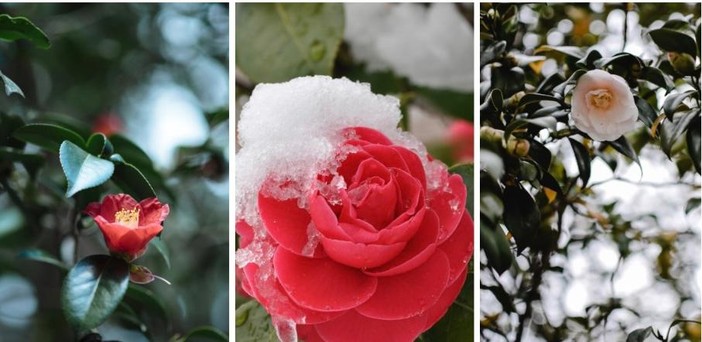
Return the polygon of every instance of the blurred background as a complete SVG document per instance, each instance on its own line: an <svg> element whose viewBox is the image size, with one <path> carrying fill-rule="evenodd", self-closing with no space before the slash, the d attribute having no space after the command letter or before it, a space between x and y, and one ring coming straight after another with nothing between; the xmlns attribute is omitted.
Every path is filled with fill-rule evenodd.
<svg viewBox="0 0 702 342"><path fill-rule="evenodd" d="M146 153L154 170L148 176L161 200L172 207L161 238L170 256L170 266L153 246L138 262L171 282L171 286L159 281L143 286L152 295L139 299L140 293L128 295L126 307L120 306L112 318L98 329L106 340L142 341L149 340L163 341L205 324L228 332L228 179L229 149L228 145L229 7L227 3L92 4L2 3L0 13L26 17L45 32L51 42L49 50L38 49L26 41L0 42L0 70L18 84L26 96L0 96L0 112L21 116L27 122L53 122L69 127L87 137L92 132L102 132L116 140L133 142ZM16 258L26 248L40 248L69 265L73 264L73 252L76 242L71 235L59 228L69 207L62 195L65 183L56 155L47 155L46 167L40 171L35 185L30 186L27 176L18 172L10 178L16 189L29 189L19 194L33 214L31 221L11 202L6 194L0 192L0 341L43 341L70 340L71 332L61 313L58 294L64 274L54 266ZM91 220L82 220L84 226L79 239L79 257L107 253L100 232ZM102 188L103 194L117 189Z"/></svg>
<svg viewBox="0 0 702 342"><path fill-rule="evenodd" d="M665 333L676 317L700 321L702 275L700 251L702 220L699 206L701 177L692 168L690 158L679 152L684 146L678 146L675 158L668 158L651 139L645 128L627 135L640 159L641 167L619 154L601 153L592 161L590 182L592 189L579 204L580 211L568 209L563 214L563 227L568 227L559 237L557 250L550 256L551 268L545 272L533 306L532 319L525 323L516 312L523 312L531 276L528 271L531 260L522 255L515 259L517 267L500 275L481 268L481 330L483 339L490 341L514 340L517 326L525 324L527 328L523 340L543 341L556 339L623 341L633 330L650 326ZM528 74L526 83L539 84L532 75L541 73L545 78L559 71L562 62L549 55L533 56L540 46L574 46L597 50L607 57L623 51L657 63L666 57L647 35L648 31L661 27L667 20L682 19L696 23L700 16L700 4L686 3L653 4L584 3L580 4L521 4L517 6L516 23L520 29L515 39L515 55ZM568 177L576 177L579 173L575 158L564 140L546 145L554 156L552 170L563 170ZM684 323L672 328L671 334L688 341L700 341L700 324ZM481 90L487 90L490 69L486 65L481 71ZM660 104L666 93L665 88L654 90ZM693 88L684 82L677 82L677 90L682 91ZM481 151L481 163L493 154ZM481 10L486 11L490 5L482 4ZM647 91L642 84L640 93Z"/></svg>

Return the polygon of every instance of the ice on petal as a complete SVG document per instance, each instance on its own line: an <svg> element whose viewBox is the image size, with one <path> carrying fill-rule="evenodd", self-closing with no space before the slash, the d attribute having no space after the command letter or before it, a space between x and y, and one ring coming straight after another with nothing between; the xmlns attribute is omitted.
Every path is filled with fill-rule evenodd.
<svg viewBox="0 0 702 342"><path fill-rule="evenodd" d="M296 323L292 320L288 319L282 319L279 317L273 317L272 322L277 334L278 338L281 342L298 342L296 327Z"/></svg>
<svg viewBox="0 0 702 342"><path fill-rule="evenodd" d="M320 234L313 222L309 222L307 229L307 234L308 240L302 250L302 255L305 256L312 257L320 241Z"/></svg>

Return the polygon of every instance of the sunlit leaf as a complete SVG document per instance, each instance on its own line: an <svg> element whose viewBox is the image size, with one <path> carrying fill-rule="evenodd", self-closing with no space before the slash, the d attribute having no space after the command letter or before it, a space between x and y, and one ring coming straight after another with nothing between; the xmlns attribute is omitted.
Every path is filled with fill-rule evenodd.
<svg viewBox="0 0 702 342"><path fill-rule="evenodd" d="M107 181L112 176L115 169L115 165L109 161L95 157L69 141L64 141L61 145L59 151L59 159L68 183L66 193L66 197L70 197L79 191L100 185Z"/></svg>
<svg viewBox="0 0 702 342"><path fill-rule="evenodd" d="M0 77L3 81L6 95L9 96L15 93L21 95L19 96L26 97L21 89L15 82L0 71Z"/></svg>

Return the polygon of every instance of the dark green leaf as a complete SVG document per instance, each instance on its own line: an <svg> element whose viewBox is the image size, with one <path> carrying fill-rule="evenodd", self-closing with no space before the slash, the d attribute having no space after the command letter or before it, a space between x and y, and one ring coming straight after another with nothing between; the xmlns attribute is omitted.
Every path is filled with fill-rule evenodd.
<svg viewBox="0 0 702 342"><path fill-rule="evenodd" d="M236 317L235 340L238 342L278 342L275 330L271 323L270 317L263 307L256 302L252 300L236 308Z"/></svg>
<svg viewBox="0 0 702 342"><path fill-rule="evenodd" d="M502 91L503 96L507 98L520 91L524 90L525 84L525 78L524 71L519 67L508 68L508 67L495 64L492 68L491 73L491 85L492 89L498 89Z"/></svg>
<svg viewBox="0 0 702 342"><path fill-rule="evenodd" d="M562 197L563 195L562 190L559 183L558 182L550 173L546 172L544 172L540 180L541 185L546 188L550 189L554 191L558 197Z"/></svg>
<svg viewBox="0 0 702 342"><path fill-rule="evenodd" d="M579 178L583 181L582 187L584 188L587 184L589 180L590 176L590 168L591 160L590 155L587 149L579 142L573 139L568 138L574 153L578 167L579 171Z"/></svg>
<svg viewBox="0 0 702 342"><path fill-rule="evenodd" d="M529 156L540 165L543 170L549 170L552 158L551 151L547 148L541 143L535 140L531 139L530 140Z"/></svg>
<svg viewBox="0 0 702 342"><path fill-rule="evenodd" d="M95 328L105 321L121 301L127 289L129 277L129 265L122 259L105 255L93 255L80 260L69 272L64 282L61 293L62 306L65 315L70 324L79 331L84 331Z"/></svg>
<svg viewBox="0 0 702 342"><path fill-rule="evenodd" d="M513 260L513 256L510 247L509 242L506 237L501 228L498 227L494 230L483 223L481 219L480 230L480 245L486 254L488 266L494 270L499 274L503 273L511 267Z"/></svg>
<svg viewBox="0 0 702 342"><path fill-rule="evenodd" d="M498 89L492 89L486 97L485 102L481 105L480 110L482 114L484 112L493 114L501 112L503 105L503 99L502 92Z"/></svg>
<svg viewBox="0 0 702 342"><path fill-rule="evenodd" d="M95 133L91 135L86 143L86 151L93 155L97 156L108 155L112 154L112 150L113 148L106 136L102 133Z"/></svg>
<svg viewBox="0 0 702 342"><path fill-rule="evenodd" d="M3 73L0 70L0 77L3 81L6 95L9 96L14 93L16 93L22 96L22 97L26 97L25 96L23 92L19 86L12 80Z"/></svg>
<svg viewBox="0 0 702 342"><path fill-rule="evenodd" d="M19 116L15 115L9 115L4 113L0 113L0 146L6 146L19 149L23 149L25 147L26 143L13 137L13 133L18 129L25 126L24 120Z"/></svg>
<svg viewBox="0 0 702 342"><path fill-rule="evenodd" d="M153 168L153 163L149 156L138 146L128 139L120 135L111 135L109 139L114 149L114 152L119 154L126 162L135 166L140 169L148 168Z"/></svg>
<svg viewBox="0 0 702 342"><path fill-rule="evenodd" d="M643 61L637 56L625 52L621 52L616 54L611 57L598 61L597 66L600 68L604 68L610 65L614 64L618 66L622 67L627 70L631 69L633 65L637 65L639 69L642 69L645 65Z"/></svg>
<svg viewBox="0 0 702 342"><path fill-rule="evenodd" d="M223 332L218 329L214 327L208 326L202 326L194 329L189 332L182 341L184 342L211 341L228 341L228 337Z"/></svg>
<svg viewBox="0 0 702 342"><path fill-rule="evenodd" d="M650 35L655 44L663 50L670 52L680 52L687 53L694 57L697 56L697 47L694 39L691 35L667 28L660 28L649 32Z"/></svg>
<svg viewBox="0 0 702 342"><path fill-rule="evenodd" d="M151 291L143 286L133 285L129 285L125 295L125 300L137 306L134 307L141 307L146 309L156 317L167 320L169 313L161 299Z"/></svg>
<svg viewBox="0 0 702 342"><path fill-rule="evenodd" d="M639 114L639 118L648 128L652 127L653 123L656 119L658 115L653 107L646 101L638 96L634 96L635 104L638 110Z"/></svg>
<svg viewBox="0 0 702 342"><path fill-rule="evenodd" d="M498 41L493 43L486 48L482 51L480 57L480 61L481 67L491 62L504 53L506 49L507 43L504 41Z"/></svg>
<svg viewBox="0 0 702 342"><path fill-rule="evenodd" d="M282 82L298 76L311 75L330 75L339 46L343 37L344 21L343 5L338 3L296 3L257 3L237 3L236 8L236 63L254 82Z"/></svg>
<svg viewBox="0 0 702 342"><path fill-rule="evenodd" d="M526 94L520 99L518 107L523 107L529 104L533 103L537 103L543 101L554 101L560 103L560 99L550 95L548 95L537 93L529 93L527 94Z"/></svg>
<svg viewBox="0 0 702 342"><path fill-rule="evenodd" d="M462 177L463 181L466 186L467 190L467 196L465 204L466 208L474 218L474 192L475 188L474 183L474 166L471 164L461 164L453 166L448 171L452 173L458 174Z"/></svg>
<svg viewBox="0 0 702 342"><path fill-rule="evenodd" d="M45 156L38 154L23 153L18 150L0 146L0 161L7 160L5 161L16 162L21 163L28 173L33 180L35 178L39 170L44 164L46 160Z"/></svg>
<svg viewBox="0 0 702 342"><path fill-rule="evenodd" d="M162 241L160 237L159 238L153 239L150 241L150 245L154 247L161 256L166 264L167 268L171 269L170 254L168 248L164 242Z"/></svg>
<svg viewBox="0 0 702 342"><path fill-rule="evenodd" d="M554 73L548 77L540 84L536 90L536 93L546 94L550 94L557 85L565 81L564 77L559 73Z"/></svg>
<svg viewBox="0 0 702 342"><path fill-rule="evenodd" d="M671 77L663 73L660 69L653 67L649 66L645 66L642 71L641 79L643 79L668 90L672 88L674 85L671 79Z"/></svg>
<svg viewBox="0 0 702 342"><path fill-rule="evenodd" d="M689 155L692 160L696 170L698 173L702 173L702 169L700 166L701 151L702 147L701 134L701 123L700 118L698 115L697 118L691 121L688 127L686 138L686 142L688 150Z"/></svg>
<svg viewBox="0 0 702 342"><path fill-rule="evenodd" d="M637 329L631 332L627 337L626 342L644 342L648 336L652 333L652 327L648 326L650 327L639 329Z"/></svg>
<svg viewBox="0 0 702 342"><path fill-rule="evenodd" d="M564 82L560 84L553 88L553 92L555 93L559 93L563 95L565 95L566 86L571 85L575 85L580 77L586 73L586 70L580 69L578 69Z"/></svg>
<svg viewBox="0 0 702 342"><path fill-rule="evenodd" d="M44 32L33 24L31 21L24 17L12 17L6 14L0 14L0 38L5 40L14 41L20 39L24 39L28 40L38 47L45 49L49 48L51 44L48 38Z"/></svg>
<svg viewBox="0 0 702 342"><path fill-rule="evenodd" d="M685 212L687 214L693 210L700 207L701 202L701 198L699 197L695 197L697 198L692 198L688 201L686 205Z"/></svg>
<svg viewBox="0 0 702 342"><path fill-rule="evenodd" d="M611 146L617 151L623 155L627 157L638 164L640 164L638 157L635 151L631 145L628 141L625 136L620 136L617 140L613 141L607 141L606 144Z"/></svg>
<svg viewBox="0 0 702 342"><path fill-rule="evenodd" d="M22 251L18 254L18 258L32 260L42 262L56 266L62 269L67 271L68 267L62 262L54 257L54 256L43 250L34 248L30 248Z"/></svg>
<svg viewBox="0 0 702 342"><path fill-rule="evenodd" d="M115 166L114 173L112 180L118 187L139 201L151 197L156 197L155 192L150 184L141 172L133 165L126 163L117 163Z"/></svg>
<svg viewBox="0 0 702 342"><path fill-rule="evenodd" d="M443 89L437 89L425 87L416 87L418 94L427 99L444 113L454 117L469 121L473 121L473 94Z"/></svg>
<svg viewBox="0 0 702 342"><path fill-rule="evenodd" d="M459 341L468 341L472 340L473 334L473 292L472 271L468 276L462 289L458 297L439 321L427 331L422 334L422 338L426 341L444 342Z"/></svg>
<svg viewBox="0 0 702 342"><path fill-rule="evenodd" d="M576 62L576 66L579 68L588 69L594 69L595 67L595 62L601 59L602 57L601 53L598 51L593 49L588 52L586 56Z"/></svg>
<svg viewBox="0 0 702 342"><path fill-rule="evenodd" d="M216 126L221 123L227 121L229 118L229 111L227 108L223 108L212 112L205 113L209 126L212 127Z"/></svg>
<svg viewBox="0 0 702 342"><path fill-rule="evenodd" d="M62 143L67 140L80 147L85 146L85 142L83 138L75 132L57 125L49 124L29 124L14 131L13 136L18 139L38 146L52 152L58 152Z"/></svg>
<svg viewBox="0 0 702 342"><path fill-rule="evenodd" d="M94 187L102 184L110 178L115 170L115 166L112 162L98 158L88 153L69 141L65 141L60 145L59 156L60 162L68 183L66 194L67 198L82 190Z"/></svg>
<svg viewBox="0 0 702 342"><path fill-rule="evenodd" d="M517 249L519 253L532 244L535 235L540 223L541 214L532 196L523 188L519 185L515 186L509 186L505 187L503 197L504 207L503 220L505 225L512 234L517 245Z"/></svg>
<svg viewBox="0 0 702 342"><path fill-rule="evenodd" d="M690 90L680 93L670 94L672 95L667 96L663 104L663 109L666 116L670 121L673 121L673 115L680 105L682 104L683 100L687 98L695 92L694 90Z"/></svg>
<svg viewBox="0 0 702 342"><path fill-rule="evenodd" d="M700 110L699 108L695 108L681 113L675 116L672 123L665 121L662 122L659 128L660 129L661 147L666 154L670 156L672 147L693 121L695 118L699 118Z"/></svg>

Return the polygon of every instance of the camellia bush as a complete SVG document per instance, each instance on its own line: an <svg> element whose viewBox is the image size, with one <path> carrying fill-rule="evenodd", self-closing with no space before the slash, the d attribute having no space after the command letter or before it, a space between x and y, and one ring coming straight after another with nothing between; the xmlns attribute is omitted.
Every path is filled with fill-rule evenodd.
<svg viewBox="0 0 702 342"><path fill-rule="evenodd" d="M700 263L700 30L699 5L671 4L585 4L571 5L521 4L482 4L480 11L481 58L480 123L481 164L480 168L481 310L480 335L487 340L591 340L663 341L700 340L700 296L698 279Z"/></svg>
<svg viewBox="0 0 702 342"><path fill-rule="evenodd" d="M472 165L472 36L469 7L451 4L237 4L237 100L241 107L237 122L236 215L237 250L235 255L237 280L236 339L243 341L463 341L472 339L473 170ZM436 63L435 55L445 56L444 63ZM437 127L433 131L422 125Z"/></svg>
<svg viewBox="0 0 702 342"><path fill-rule="evenodd" d="M173 146L173 157L154 159L153 148L131 133L129 127L152 122L150 114L136 117L114 113L129 107L119 101L134 102L132 91L143 83L111 68L133 68L132 59L146 54L133 35L110 27L116 21L124 25L135 19L148 26L158 13L163 22L189 14L227 15L226 7L195 6L185 9L164 5L129 6L90 4L70 6L35 4L26 7L20 4L1 6L3 12L31 14L38 24L21 15L0 14L0 37L3 56L11 62L0 64L4 94L0 116L0 339L4 341L100 341L104 340L153 341L186 341L204 339L226 342L228 304L227 286L227 186L226 125L228 114L226 98L211 112L196 106L197 121L203 121L204 138L200 145ZM88 69L92 79L108 82L97 89L80 83L81 73L70 71ZM143 65L182 69L176 63L154 62L141 58ZM192 202L207 202L207 220L192 214L199 209ZM165 145L182 141L183 132L171 132L170 141L160 141ZM95 99L112 101L85 113ZM201 298L202 289L211 290L211 298ZM161 38L141 38L168 46ZM85 102L72 103L76 91ZM105 50L100 58L95 57L100 44ZM223 189L218 196L206 187ZM57 71L52 64L66 58ZM111 100L108 91L121 94ZM224 144L212 142L217 136ZM136 102L146 107L148 101Z"/></svg>

